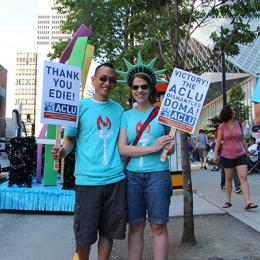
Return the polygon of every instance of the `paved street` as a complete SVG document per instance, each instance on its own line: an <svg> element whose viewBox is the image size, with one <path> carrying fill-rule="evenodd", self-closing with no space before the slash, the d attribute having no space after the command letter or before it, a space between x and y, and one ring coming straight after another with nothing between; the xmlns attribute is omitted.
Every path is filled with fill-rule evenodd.
<svg viewBox="0 0 260 260"><path fill-rule="evenodd" d="M70 214L62 214L26 212L14 212L0 211L0 260L53 260L51 259L60 260L72 259L74 248L74 240L72 228L73 222L73 216ZM241 221L251 228L243 232L248 232L248 237L254 239L255 235L253 229L260 233L260 209L258 208L249 212L244 210L242 195L233 193L232 207L226 210L222 210L221 206L225 200L225 192L220 190L220 171L214 172L209 170L199 169L199 164L195 162L192 166L192 175L193 187L196 192L194 195L194 215L210 215L204 221L205 228L207 223L213 223L223 226L219 221L223 218L230 223L230 217L226 216L226 212L239 220L231 222L234 230L237 226L239 230L245 229ZM183 197L180 192L174 192L172 199L170 214L173 218L170 222L180 221L183 214ZM249 175L249 179L251 194L251 200L260 206L260 173L253 175ZM115 246L113 253L112 259L127 259L126 254L126 242L124 241ZM205 240L205 235L201 235L196 225L204 225L195 222L195 229L199 238L202 236ZM186 257L183 250L182 255L178 259L201 259ZM175 230L169 230L169 233L176 232L177 227L170 224L169 229L173 228ZM92 260L96 259L96 250L92 251ZM126 256L121 258L113 256L122 254ZM230 258L228 257L224 259L246 259L244 258ZM213 239L213 234L206 234ZM148 256L144 259L151 259ZM260 259L258 258L249 258L252 259ZM216 216L222 216L217 218Z"/></svg>

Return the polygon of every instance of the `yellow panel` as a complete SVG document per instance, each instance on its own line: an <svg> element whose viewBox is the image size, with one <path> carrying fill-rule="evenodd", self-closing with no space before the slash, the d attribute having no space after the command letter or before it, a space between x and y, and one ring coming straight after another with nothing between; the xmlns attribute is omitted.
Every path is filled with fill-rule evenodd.
<svg viewBox="0 0 260 260"><path fill-rule="evenodd" d="M94 46L87 44L85 52L85 55L81 72L81 98L82 100L83 96L86 80L89 70L93 55L94 51Z"/></svg>
<svg viewBox="0 0 260 260"><path fill-rule="evenodd" d="M173 188L176 186L183 186L183 180L182 173L178 174L171 175L172 184Z"/></svg>

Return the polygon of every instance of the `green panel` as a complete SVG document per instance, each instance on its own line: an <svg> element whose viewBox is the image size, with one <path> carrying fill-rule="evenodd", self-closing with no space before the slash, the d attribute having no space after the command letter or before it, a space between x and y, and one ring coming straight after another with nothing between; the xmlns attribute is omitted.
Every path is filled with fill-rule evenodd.
<svg viewBox="0 0 260 260"><path fill-rule="evenodd" d="M73 48L69 59L67 62L67 64L73 65L81 68L83 65L83 63L85 55L86 46L88 41L88 37L78 37L76 41Z"/></svg>
<svg viewBox="0 0 260 260"><path fill-rule="evenodd" d="M43 176L44 180L44 184L45 186L56 185L57 183L57 174L54 170L54 162L52 158L51 157L51 150L53 146L54 145L45 145L45 151L44 168L44 172ZM55 139L56 137L56 126L54 125L48 125L46 139Z"/></svg>

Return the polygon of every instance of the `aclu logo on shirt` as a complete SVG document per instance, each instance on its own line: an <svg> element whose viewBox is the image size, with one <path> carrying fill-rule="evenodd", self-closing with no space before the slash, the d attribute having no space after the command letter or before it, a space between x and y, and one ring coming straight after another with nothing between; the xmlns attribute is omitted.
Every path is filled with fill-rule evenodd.
<svg viewBox="0 0 260 260"><path fill-rule="evenodd" d="M141 137L138 142L138 146L146 146L149 142L151 139L150 132L151 128L149 124L143 132L141 136ZM138 133L142 127L142 124L140 120L136 125L135 129L136 131L136 133ZM140 156L139 163L139 167L143 167L144 161L143 155L141 158Z"/></svg>
<svg viewBox="0 0 260 260"><path fill-rule="evenodd" d="M102 140L103 146L103 164L107 165L108 164L107 153L107 139L111 136L112 132L110 131L111 125L111 121L107 116L105 121L104 119L103 121L101 114L97 119L97 125L99 138L103 139Z"/></svg>

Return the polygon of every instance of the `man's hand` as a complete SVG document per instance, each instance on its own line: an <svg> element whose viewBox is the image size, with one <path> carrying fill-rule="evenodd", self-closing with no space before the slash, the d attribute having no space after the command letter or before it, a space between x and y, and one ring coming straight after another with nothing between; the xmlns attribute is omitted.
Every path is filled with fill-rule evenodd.
<svg viewBox="0 0 260 260"><path fill-rule="evenodd" d="M66 155L66 151L62 146L58 148L54 146L51 151L51 155L53 160L59 160L60 158L64 158Z"/></svg>

